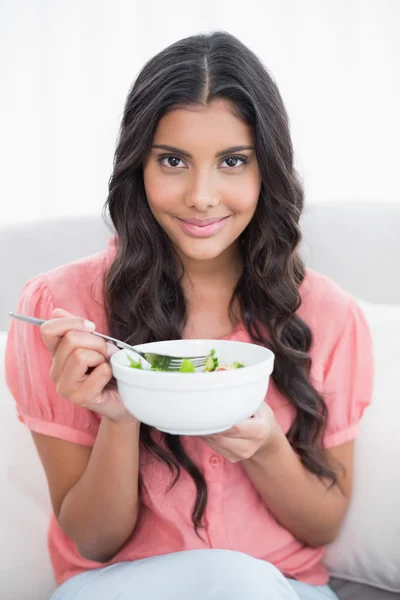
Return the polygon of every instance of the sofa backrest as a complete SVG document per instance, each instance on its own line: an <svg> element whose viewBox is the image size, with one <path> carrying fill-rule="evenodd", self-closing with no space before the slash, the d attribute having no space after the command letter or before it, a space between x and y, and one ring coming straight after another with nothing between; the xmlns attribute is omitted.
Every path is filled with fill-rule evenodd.
<svg viewBox="0 0 400 600"><path fill-rule="evenodd" d="M400 277L396 277L400 260L400 205L391 203L333 202L306 205L302 219L303 241L302 254L308 266L331 277L346 290L358 297L371 302L395 304L400 304ZM3 283L0 299L0 331L8 328L8 312L14 308L21 289L26 281L37 274L104 248L111 233L100 216L80 217L38 222L0 230L0 271Z"/></svg>

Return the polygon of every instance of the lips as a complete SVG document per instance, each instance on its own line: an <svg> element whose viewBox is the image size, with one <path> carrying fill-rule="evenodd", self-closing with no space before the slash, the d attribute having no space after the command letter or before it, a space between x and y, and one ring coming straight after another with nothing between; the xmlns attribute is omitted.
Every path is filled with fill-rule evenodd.
<svg viewBox="0 0 400 600"><path fill-rule="evenodd" d="M228 217L219 217L219 218L197 219L179 219L182 221L190 225L194 225L200 227L205 227L205 226L213 224L223 220L227 218Z"/></svg>
<svg viewBox="0 0 400 600"><path fill-rule="evenodd" d="M202 219L184 219L178 218L178 221L184 232L192 237L203 238L211 237L217 233L222 229L229 218L229 216L225 217Z"/></svg>

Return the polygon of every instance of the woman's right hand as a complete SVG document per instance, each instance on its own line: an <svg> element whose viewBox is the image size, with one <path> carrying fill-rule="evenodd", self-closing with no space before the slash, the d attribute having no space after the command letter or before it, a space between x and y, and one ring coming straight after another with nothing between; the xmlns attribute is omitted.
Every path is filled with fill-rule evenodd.
<svg viewBox="0 0 400 600"><path fill-rule="evenodd" d="M99 337L92 335L93 328L87 328L85 320L61 309L55 309L52 314L52 318L41 325L41 335L44 342L53 357L52 366L49 374L51 379L56 385L57 395L70 400L76 404L93 411L116 422L138 422L125 408L121 401L115 384L110 383L112 376L112 371L108 359L118 348ZM88 368L93 370L88 374Z"/></svg>

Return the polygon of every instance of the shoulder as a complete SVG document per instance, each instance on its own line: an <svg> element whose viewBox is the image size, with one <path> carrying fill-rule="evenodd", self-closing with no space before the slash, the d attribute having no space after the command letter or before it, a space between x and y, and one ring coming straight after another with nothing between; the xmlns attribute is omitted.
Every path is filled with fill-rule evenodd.
<svg viewBox="0 0 400 600"><path fill-rule="evenodd" d="M88 295L91 285L100 277L104 276L107 270L108 262L108 249L107 249L60 266L45 273L40 274L37 278L42 283L46 285L54 298L63 298L67 295L77 295L78 293L84 297Z"/></svg>
<svg viewBox="0 0 400 600"><path fill-rule="evenodd" d="M300 293L302 301L303 310L328 309L346 312L352 300L352 296L346 292L335 282L327 276L310 269L306 269L304 279L300 287Z"/></svg>
<svg viewBox="0 0 400 600"><path fill-rule="evenodd" d="M43 318L49 318L52 308L63 308L72 313L95 321L98 326L103 325L104 315L103 302L104 279L115 255L115 241L111 239L108 247L104 250L60 266L49 271L37 275L26 283L21 293L19 305L24 304L26 313Z"/></svg>
<svg viewBox="0 0 400 600"><path fill-rule="evenodd" d="M313 270L307 269L304 279L300 287L301 305L298 311L298 315L309 325L316 339L322 338L327 341L335 342L340 336L349 323L362 317L362 312L355 298L344 290L330 278Z"/></svg>

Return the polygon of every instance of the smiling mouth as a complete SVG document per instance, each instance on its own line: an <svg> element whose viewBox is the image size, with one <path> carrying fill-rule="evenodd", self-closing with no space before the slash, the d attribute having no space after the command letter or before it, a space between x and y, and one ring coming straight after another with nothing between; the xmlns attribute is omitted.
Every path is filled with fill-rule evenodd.
<svg viewBox="0 0 400 600"><path fill-rule="evenodd" d="M228 217L227 215L226 217L197 219L187 219L177 218L182 222L190 225L194 225L198 227L205 227L209 225L220 222L227 219Z"/></svg>
<svg viewBox="0 0 400 600"><path fill-rule="evenodd" d="M176 218L184 231L189 235L193 237L210 237L219 232L224 226L226 222L230 216L225 217L202 219L186 219Z"/></svg>

